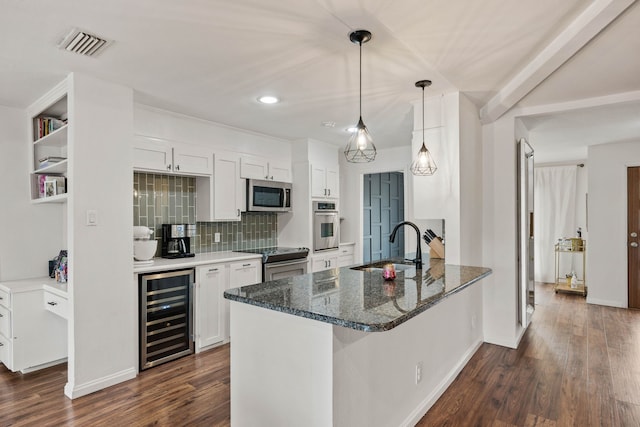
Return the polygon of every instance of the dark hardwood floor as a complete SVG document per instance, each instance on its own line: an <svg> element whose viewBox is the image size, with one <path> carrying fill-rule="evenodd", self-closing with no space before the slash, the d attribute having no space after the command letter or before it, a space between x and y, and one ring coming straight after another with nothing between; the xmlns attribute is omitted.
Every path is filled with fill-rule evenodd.
<svg viewBox="0 0 640 427"><path fill-rule="evenodd" d="M481 347L451 386L418 424L422 426L606 426L640 426L640 311L587 305L582 297L554 293L551 285L538 284L536 291L537 303L533 321L517 350L486 344ZM66 398L62 391L67 378L65 364L24 375L11 373L0 364L0 426L150 426L229 426L229 344L219 348L175 361L143 372L135 379L72 401Z"/></svg>

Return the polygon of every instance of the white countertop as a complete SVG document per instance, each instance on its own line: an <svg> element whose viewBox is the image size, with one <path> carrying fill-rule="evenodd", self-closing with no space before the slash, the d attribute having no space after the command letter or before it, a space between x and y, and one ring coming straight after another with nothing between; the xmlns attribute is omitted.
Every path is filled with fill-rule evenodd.
<svg viewBox="0 0 640 427"><path fill-rule="evenodd" d="M261 254L256 254L228 251L217 252L197 254L193 257L174 259L154 258L152 264L146 265L137 265L134 261L134 273L142 273L176 269L183 268L190 268L195 266L216 263L222 263L258 259L262 259Z"/></svg>
<svg viewBox="0 0 640 427"><path fill-rule="evenodd" d="M42 277L7 281L0 282L0 286L6 289L7 291L12 293L27 292L35 290L43 289L51 291L65 298L67 297L67 283L58 283L55 279L44 276L46 277Z"/></svg>

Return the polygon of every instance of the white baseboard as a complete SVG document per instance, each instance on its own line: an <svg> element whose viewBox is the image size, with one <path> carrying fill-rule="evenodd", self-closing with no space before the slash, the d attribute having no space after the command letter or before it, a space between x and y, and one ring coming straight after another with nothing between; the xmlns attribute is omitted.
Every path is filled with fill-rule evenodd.
<svg viewBox="0 0 640 427"><path fill-rule="evenodd" d="M415 426L420 420L435 403L452 383L483 343L483 341L479 340L466 352L460 360L443 380L438 385L407 417L401 424L401 426Z"/></svg>
<svg viewBox="0 0 640 427"><path fill-rule="evenodd" d="M628 308L628 304L626 302L622 303L618 301L606 300L595 298L590 298L587 294L587 303L590 304L606 306L614 307L619 308Z"/></svg>
<svg viewBox="0 0 640 427"><path fill-rule="evenodd" d="M71 399L73 399L95 392L119 383L135 378L137 374L136 368L132 367L122 371L100 378L88 382L80 385L76 385L68 382L64 388L64 394Z"/></svg>

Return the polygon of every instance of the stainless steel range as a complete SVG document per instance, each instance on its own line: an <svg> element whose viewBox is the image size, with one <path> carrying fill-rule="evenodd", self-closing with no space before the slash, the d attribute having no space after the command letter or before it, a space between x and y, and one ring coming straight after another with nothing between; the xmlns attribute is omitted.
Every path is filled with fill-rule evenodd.
<svg viewBox="0 0 640 427"><path fill-rule="evenodd" d="M307 273L307 257L309 252L308 248L301 247L297 248L279 247L269 247L265 248L242 250L241 252L253 253L262 255L263 263L263 268L262 281L265 282L294 276Z"/></svg>

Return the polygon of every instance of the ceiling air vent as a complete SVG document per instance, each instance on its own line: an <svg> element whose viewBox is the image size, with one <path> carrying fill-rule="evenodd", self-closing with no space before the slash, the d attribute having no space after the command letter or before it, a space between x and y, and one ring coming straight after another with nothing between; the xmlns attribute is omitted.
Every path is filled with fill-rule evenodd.
<svg viewBox="0 0 640 427"><path fill-rule="evenodd" d="M95 56L104 50L104 48L110 44L110 41L76 28L71 31L60 43L58 47L67 51L77 53L86 56Z"/></svg>

